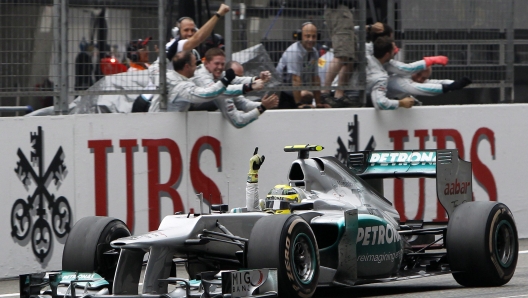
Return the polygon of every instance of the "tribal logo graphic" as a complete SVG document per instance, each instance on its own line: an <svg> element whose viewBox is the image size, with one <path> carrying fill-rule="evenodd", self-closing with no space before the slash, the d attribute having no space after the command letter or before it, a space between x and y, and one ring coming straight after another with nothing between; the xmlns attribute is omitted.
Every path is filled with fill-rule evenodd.
<svg viewBox="0 0 528 298"><path fill-rule="evenodd" d="M30 160L28 160L20 148L16 151L19 158L15 172L29 193L32 181L35 185L33 193L28 195L26 200L20 198L15 201L11 213L11 236L17 239L21 246L25 246L28 242L21 242L31 234L30 240L34 254L42 264L52 248L52 229L57 238L64 238L71 230L71 209L67 200L64 196L55 197L48 189L49 184L53 181L58 190L67 173L64 163L64 153L61 146L57 151L47 169L44 170L43 131L40 125L37 133L30 133L30 138L32 150L30 154Z"/></svg>
<svg viewBox="0 0 528 298"><path fill-rule="evenodd" d="M335 157L343 163L347 165L348 157L348 152L355 152L360 151L359 142L359 125L358 116L356 113L354 116L354 122L349 122L348 125L349 138L348 143L348 148L340 137L337 138L338 147L336 152ZM369 151L374 150L376 146L376 143L373 135L370 139L364 150Z"/></svg>

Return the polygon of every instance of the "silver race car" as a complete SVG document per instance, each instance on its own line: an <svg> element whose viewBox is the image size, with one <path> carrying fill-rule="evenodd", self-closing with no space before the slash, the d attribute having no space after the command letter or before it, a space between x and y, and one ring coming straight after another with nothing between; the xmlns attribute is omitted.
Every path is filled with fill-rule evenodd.
<svg viewBox="0 0 528 298"><path fill-rule="evenodd" d="M177 214L165 217L157 230L143 235L132 236L124 223L117 219L105 217L86 217L78 221L71 231L64 248L62 272L40 276L21 275L21 295L28 298L31 293L55 296L76 296L105 297L109 295L127 297L311 297L319 286L350 286L451 273L456 281L463 286L500 286L506 284L514 275L518 254L518 236L513 215L507 206L498 202L472 201L472 163L459 159L457 150L379 151L349 153L347 165L332 157L309 157L309 151L322 151L321 145L285 146L285 151L299 154L288 172L289 184L282 195L275 190L260 204L262 211L244 212L246 208L234 208L230 213L227 205L206 206L201 214ZM437 197L449 217L448 222L401 221L398 212L383 195L383 181L388 178L422 178L436 178ZM183 263L190 279L178 278L175 273L177 264ZM142 294L138 289L143 269Z"/></svg>

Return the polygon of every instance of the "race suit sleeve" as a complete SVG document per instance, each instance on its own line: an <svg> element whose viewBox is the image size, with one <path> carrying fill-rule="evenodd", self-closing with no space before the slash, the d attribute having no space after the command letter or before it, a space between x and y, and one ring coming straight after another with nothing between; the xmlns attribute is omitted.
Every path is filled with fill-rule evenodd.
<svg viewBox="0 0 528 298"><path fill-rule="evenodd" d="M257 108L261 104L260 102L256 102L248 99L243 96L238 96L233 98L235 105L238 110L243 110L244 112L248 112L252 110Z"/></svg>
<svg viewBox="0 0 528 298"><path fill-rule="evenodd" d="M371 99L373 104L376 109L383 110L394 110L398 108L399 104L399 100L394 100L387 98L386 94L387 90L387 80L378 80L372 87L371 95Z"/></svg>
<svg viewBox="0 0 528 298"><path fill-rule="evenodd" d="M198 86L204 87L211 86L215 84L212 75L208 74L205 69L201 68L195 72L195 76L191 80ZM238 96L243 94L243 85L239 84L235 85L232 81L231 84L227 86L222 98L226 98L231 97Z"/></svg>
<svg viewBox="0 0 528 298"><path fill-rule="evenodd" d="M428 80L424 83L418 83L409 78L405 78L398 76L391 76L389 79L387 89L387 96L391 98L402 98L406 96L412 95L421 96L433 96L438 95L443 93L443 84L448 84L454 81L448 80Z"/></svg>
<svg viewBox="0 0 528 298"><path fill-rule="evenodd" d="M180 96L184 97L191 103L202 103L210 101L220 96L224 93L226 89L224 85L220 81L206 87L200 87L193 84L190 88L186 88L180 92Z"/></svg>
<svg viewBox="0 0 528 298"><path fill-rule="evenodd" d="M236 128L242 128L259 118L260 113L256 108L248 112L241 111L237 109L234 102L232 98L228 98L223 101L221 100L215 100L216 105L217 105L225 118Z"/></svg>
<svg viewBox="0 0 528 298"><path fill-rule="evenodd" d="M258 182L256 183L252 183L246 182L246 206L249 212L250 211L255 211L259 210L259 193L258 195L259 187Z"/></svg>
<svg viewBox="0 0 528 298"><path fill-rule="evenodd" d="M426 64L424 60L421 60L410 63L405 63L392 59L390 61L384 64L384 67L389 74L405 75L409 75L422 70L426 69Z"/></svg>
<svg viewBox="0 0 528 298"><path fill-rule="evenodd" d="M246 76L242 77L238 77L238 76L230 83L234 85L241 84L249 84L253 83L253 81L255 77L248 77Z"/></svg>
<svg viewBox="0 0 528 298"><path fill-rule="evenodd" d="M448 85L453 83L454 81L455 80L444 79L440 80L438 79L428 79L430 80L426 80L425 83L436 84L446 84Z"/></svg>

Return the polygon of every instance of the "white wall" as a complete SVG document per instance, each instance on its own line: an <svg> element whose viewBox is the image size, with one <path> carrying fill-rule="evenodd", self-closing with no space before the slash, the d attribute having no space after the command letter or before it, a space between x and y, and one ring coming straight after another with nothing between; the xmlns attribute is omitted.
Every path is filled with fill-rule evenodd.
<svg viewBox="0 0 528 298"><path fill-rule="evenodd" d="M521 237L528 237L528 219L525 201L528 185L524 180L528 158L528 143L525 131L527 124L528 105L489 105L482 106L416 107L410 110L378 111L371 109L310 110L296 111L268 111L257 121L242 129L235 129L218 113L197 112L181 113L87 115L0 119L0 135L3 141L0 147L0 181L4 206L0 211L0 232L5 240L0 243L4 256L0 261L0 278L36 271L60 269L62 249L66 237L60 238L52 232L43 234L53 243L50 248L42 246L49 254L41 261L32 250L32 232L37 220L38 198L34 203L34 208L29 210L31 221L29 235L20 241L11 235L11 213L16 200L20 198L25 201L36 191L38 183L34 180L25 188L15 170L19 161L18 150L30 161L32 148L30 136L41 127L43 132L43 171L47 170L60 146L63 151L63 163L67 170L57 172L57 177L63 177L58 186L52 181L44 187L56 200L61 196L65 197L71 207L72 223L85 216L97 214L105 214L122 219L132 227L135 234L147 232L150 227L156 227L161 217L173 213L176 206L182 206L186 212L191 208L200 210L194 194L202 190L205 198L230 204L230 208L244 204L244 193L248 162L256 145L266 158L260 173L260 191L261 197L276 184L285 183L288 169L296 154L283 152L283 146L308 143L324 145L325 151L313 155L336 155L338 148L338 137L348 146L349 136L348 125L358 116L360 149L364 148L373 135L377 149L394 149L399 139L390 137L407 133L402 149L418 149L420 145L415 133L428 135L424 149L436 149L442 132L448 134L445 148L454 148L459 134L458 148L465 159L473 162L473 188L475 200L490 200L496 188L496 200L506 203L513 211ZM418 179L405 182L404 199L397 204L400 212L412 220L420 213L420 219L431 220L438 216L434 182L427 179L423 213L419 212ZM126 149L123 143L138 142L133 151L133 193L127 193ZM170 178L172 187L160 195L152 191L159 184L166 184ZM386 183L385 195L389 200L394 201L393 183ZM51 222L51 211L46 207L44 221ZM101 208L101 198L107 197L106 209ZM104 151L104 142L112 145ZM38 166L32 166L33 170L38 174ZM100 157L106 157L106 166ZM211 182L208 187L205 182L208 178ZM105 181L107 189L101 188ZM152 180L159 174L158 181ZM23 210L17 209L20 216Z"/></svg>

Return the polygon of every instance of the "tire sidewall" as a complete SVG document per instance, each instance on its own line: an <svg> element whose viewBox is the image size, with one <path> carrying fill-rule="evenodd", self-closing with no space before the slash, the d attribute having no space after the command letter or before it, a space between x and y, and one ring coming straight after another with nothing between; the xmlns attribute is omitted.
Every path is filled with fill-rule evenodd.
<svg viewBox="0 0 528 298"><path fill-rule="evenodd" d="M503 204L498 204L492 209L486 230L490 232L486 235L489 254L489 257L491 261L490 265L490 272L492 272L494 276L493 280L500 280L504 283L508 282L512 277L516 267L518 256L518 241L514 241L513 253L512 254L512 259L507 266L502 265L497 256L497 237L495 236L500 223L506 221L513 231L514 240L518 238L517 232L511 211Z"/></svg>
<svg viewBox="0 0 528 298"><path fill-rule="evenodd" d="M315 293L319 274L319 254L317 244L314 236L309 225L301 218L297 216L292 216L287 220L282 231L280 243L280 265L282 270L279 270L279 287L291 296L304 297L309 297ZM309 281L304 283L299 278L295 271L296 269L294 262L295 254L294 246L299 239L298 237L303 237L311 247L312 260L313 273Z"/></svg>
<svg viewBox="0 0 528 298"><path fill-rule="evenodd" d="M516 267L518 256L518 234L512 213L505 204L496 202L473 201L458 206L450 217L448 225L446 241L447 254L453 276L460 285L472 287L479 287L500 286L509 282L513 275ZM509 227L512 234L509 239L512 243L510 258L503 265L499 260L497 250L497 231L502 222Z"/></svg>
<svg viewBox="0 0 528 298"><path fill-rule="evenodd" d="M118 261L119 255L105 255L104 252L111 249L110 242L117 239L125 237L132 236L127 226L120 220L117 219L108 223L108 224L101 233L98 242L98 247L96 250L96 272L107 279L113 280Z"/></svg>

